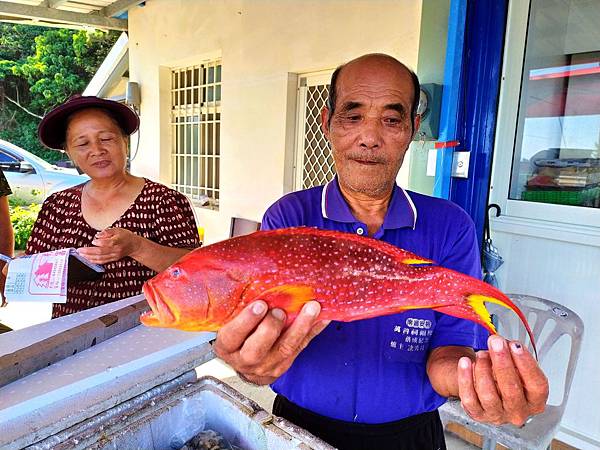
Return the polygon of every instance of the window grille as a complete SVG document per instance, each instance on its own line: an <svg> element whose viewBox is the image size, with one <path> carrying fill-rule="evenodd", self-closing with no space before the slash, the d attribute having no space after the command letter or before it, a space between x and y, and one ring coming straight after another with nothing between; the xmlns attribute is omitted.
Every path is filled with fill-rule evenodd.
<svg viewBox="0 0 600 450"><path fill-rule="evenodd" d="M295 189L304 189L325 184L335 176L335 168L330 146L321 129L321 110L326 105L328 94L330 73L314 75L309 75L300 77L298 100L298 134L297 138Z"/></svg>
<svg viewBox="0 0 600 450"><path fill-rule="evenodd" d="M172 69L171 74L172 179L173 188L187 195L195 204L212 209L218 209L219 204L221 97L221 74L222 68L220 60L216 60L196 65Z"/></svg>

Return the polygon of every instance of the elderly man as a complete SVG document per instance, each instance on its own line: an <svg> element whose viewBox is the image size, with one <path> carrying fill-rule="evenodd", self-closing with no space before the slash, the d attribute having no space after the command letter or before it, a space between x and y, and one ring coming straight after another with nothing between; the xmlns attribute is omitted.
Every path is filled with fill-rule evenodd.
<svg viewBox="0 0 600 450"><path fill-rule="evenodd" d="M8 197L12 192L4 175L0 169L0 253L12 257L14 249L14 235L10 218L9 211ZM0 303L3 307L5 304L4 294L5 276L2 272L5 263L0 260ZM0 333L11 330L11 329L0 323Z"/></svg>
<svg viewBox="0 0 600 450"><path fill-rule="evenodd" d="M278 393L273 412L305 428L335 446L345 449L444 449L445 443L437 408L450 396L460 397L464 407L475 420L521 425L530 415L542 412L548 395L548 381L530 354L517 342L509 342L498 336L489 337L479 325L430 310L413 310L398 314L348 323L319 321L319 303L310 301L291 325L285 329L285 312L279 309L268 311L265 302L252 303L218 333L214 350L246 380L260 385L269 384ZM327 185L289 194L270 207L263 220L263 229L305 225L372 236L434 260L443 266L480 278L479 254L473 223L463 210L450 202L406 191L395 184L395 180L410 142L421 121L416 114L419 84L416 75L395 59L386 55L372 54L360 57L338 68L332 77L328 106L322 112L323 131L331 144L337 172L336 178ZM416 344L405 336L418 336Z"/></svg>

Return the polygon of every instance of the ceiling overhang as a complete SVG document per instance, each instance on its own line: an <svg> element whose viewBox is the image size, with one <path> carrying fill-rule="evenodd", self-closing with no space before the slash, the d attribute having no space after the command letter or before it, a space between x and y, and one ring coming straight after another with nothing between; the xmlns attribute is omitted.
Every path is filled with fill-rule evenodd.
<svg viewBox="0 0 600 450"><path fill-rule="evenodd" d="M127 31L128 25L127 19L119 18L131 8L145 2L141 0L76 0L13 0L11 1L0 1L0 21L7 22L41 26L68 28L88 28Z"/></svg>

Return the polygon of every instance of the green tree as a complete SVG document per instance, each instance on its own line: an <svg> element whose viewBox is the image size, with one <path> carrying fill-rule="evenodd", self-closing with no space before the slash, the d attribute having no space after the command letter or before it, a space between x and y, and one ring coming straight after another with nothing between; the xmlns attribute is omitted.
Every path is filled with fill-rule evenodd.
<svg viewBox="0 0 600 450"><path fill-rule="evenodd" d="M61 153L43 148L37 139L37 125L44 114L74 94L81 93L120 34L116 32L107 33L44 28L21 25L0 24L0 137L24 148L49 161L61 160Z"/></svg>

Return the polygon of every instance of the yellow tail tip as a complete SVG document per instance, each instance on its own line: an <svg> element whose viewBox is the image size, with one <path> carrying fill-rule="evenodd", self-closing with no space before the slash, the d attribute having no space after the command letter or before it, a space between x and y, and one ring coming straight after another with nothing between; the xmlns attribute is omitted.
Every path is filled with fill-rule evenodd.
<svg viewBox="0 0 600 450"><path fill-rule="evenodd" d="M512 309L509 305L502 301L496 298L477 294L473 294L468 296L468 301L470 305L473 309L476 314L482 321L489 330L495 334L497 331L494 325L491 320L491 316L489 312L485 306L485 302L494 303L503 306L507 308Z"/></svg>
<svg viewBox="0 0 600 450"><path fill-rule="evenodd" d="M491 320L491 316L484 304L486 302L497 304L511 310L517 314L525 327L537 360L537 349L533 333L528 323L526 318L517 306L515 305L507 298L508 302L495 297L476 294L472 294L467 297L468 302L482 322L489 330L495 334L497 331Z"/></svg>

